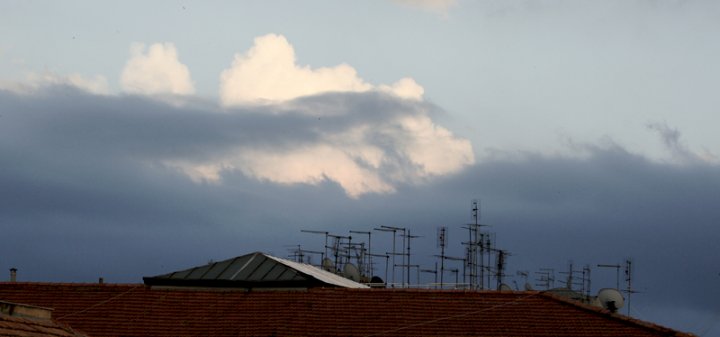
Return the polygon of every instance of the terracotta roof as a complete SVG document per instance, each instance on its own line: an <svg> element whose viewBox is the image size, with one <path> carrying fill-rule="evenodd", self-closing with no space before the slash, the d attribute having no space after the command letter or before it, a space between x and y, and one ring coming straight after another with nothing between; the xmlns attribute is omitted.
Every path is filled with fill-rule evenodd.
<svg viewBox="0 0 720 337"><path fill-rule="evenodd" d="M43 320L26 318L10 316L11 315L0 314L0 336L35 337L80 337L84 335L72 330L70 327L51 320Z"/></svg>
<svg viewBox="0 0 720 337"><path fill-rule="evenodd" d="M145 284L155 286L179 286L237 288L301 288L324 287L367 288L369 287L310 265L291 261L258 252L166 274L152 277L143 277Z"/></svg>
<svg viewBox="0 0 720 337"><path fill-rule="evenodd" d="M0 283L0 299L54 308L54 318L94 337L111 336L434 336L442 335L473 336L691 336L679 332L566 300L540 292L497 292L372 289L317 288L306 291L254 291L154 289L141 285L16 283Z"/></svg>

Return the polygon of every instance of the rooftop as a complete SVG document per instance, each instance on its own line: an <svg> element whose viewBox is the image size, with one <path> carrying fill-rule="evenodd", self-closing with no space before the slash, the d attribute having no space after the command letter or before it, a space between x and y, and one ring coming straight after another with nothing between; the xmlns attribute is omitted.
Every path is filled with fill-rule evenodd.
<svg viewBox="0 0 720 337"><path fill-rule="evenodd" d="M50 309L9 302L4 301L0 301L0 336L35 337L87 337L75 331L68 326L51 320L51 311Z"/></svg>
<svg viewBox="0 0 720 337"><path fill-rule="evenodd" d="M0 298L54 309L54 318L94 337L109 336L405 336L428 336L449 335L482 336L691 336L670 329L571 301L543 292L454 291L442 290L314 288L306 291L246 291L158 288L141 285L30 283L0 283Z"/></svg>

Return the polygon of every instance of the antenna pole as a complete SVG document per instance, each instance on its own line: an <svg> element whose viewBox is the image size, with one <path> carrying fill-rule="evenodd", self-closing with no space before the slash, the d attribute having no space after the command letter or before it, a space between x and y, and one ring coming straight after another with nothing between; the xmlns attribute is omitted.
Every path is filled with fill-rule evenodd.
<svg viewBox="0 0 720 337"><path fill-rule="evenodd" d="M407 277L407 284L409 287L410 283L410 277L411 267L410 263L411 253L410 245L411 239L415 238L419 238L420 236L415 235L411 235L410 229L406 229L406 234L403 234L404 240L405 241L407 241L407 264L405 265L406 269Z"/></svg>
<svg viewBox="0 0 720 337"><path fill-rule="evenodd" d="M630 316L630 310L631 294L635 292L632 288L632 260L628 258L625 262L625 271L627 284L627 288L626 290L628 298L627 303L627 315Z"/></svg>
<svg viewBox="0 0 720 337"><path fill-rule="evenodd" d="M371 278L373 275L373 265L372 261L371 240L371 234L373 234L369 231L356 231L350 230L350 233L363 234L367 234L368 236L368 262L369 266L368 271Z"/></svg>
<svg viewBox="0 0 720 337"><path fill-rule="evenodd" d="M447 226L438 227L437 244L441 250L440 256L435 256L440 258L440 287L443 288L444 278L443 274L445 269L444 264L444 260L446 259L445 252L445 248L447 244ZM437 284L437 279L436 282Z"/></svg>
<svg viewBox="0 0 720 337"><path fill-rule="evenodd" d="M399 254L396 251L396 235L397 231L401 230L405 233L405 228L396 227L381 225L380 228L375 228L375 230L382 231L391 232L393 233L392 260L392 283L394 287L395 281L395 276L396 272L395 269L396 263L395 256ZM403 239L403 251L404 249L405 242ZM403 277L404 279L404 272ZM404 262L404 257L403 260Z"/></svg>
<svg viewBox="0 0 720 337"><path fill-rule="evenodd" d="M395 264L396 249L395 251L396 245L396 233L397 229L386 226L380 226L380 228L374 228L374 230L385 232L393 232L392 249L392 253L386 253L386 276L385 281L387 285L388 280L387 273L388 275L389 255L392 255L392 278L391 283L394 287L395 281Z"/></svg>
<svg viewBox="0 0 720 337"><path fill-rule="evenodd" d="M403 250L402 248L403 253L401 254L402 258L402 262L403 264L408 266L408 270L407 274L408 278L408 284L409 282L409 263L406 263L406 260L404 252L406 248L407 242L407 236L406 238L407 231L404 227L402 230L403 232L402 236L403 240ZM405 281L406 283L405 274L404 272L402 275L402 282L404 288L405 286Z"/></svg>

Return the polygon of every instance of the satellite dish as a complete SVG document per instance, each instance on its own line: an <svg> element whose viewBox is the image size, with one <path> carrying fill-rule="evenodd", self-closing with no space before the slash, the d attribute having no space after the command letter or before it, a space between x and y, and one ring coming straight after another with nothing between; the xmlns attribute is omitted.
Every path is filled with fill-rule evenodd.
<svg viewBox="0 0 720 337"><path fill-rule="evenodd" d="M334 264L332 260L328 258L324 258L322 261L322 269L329 272L334 272Z"/></svg>
<svg viewBox="0 0 720 337"><path fill-rule="evenodd" d="M504 283L502 283L499 287L499 291L512 291L512 288L508 285Z"/></svg>
<svg viewBox="0 0 720 337"><path fill-rule="evenodd" d="M360 281L361 276L357 267L351 263L346 263L343 269L343 273L345 277L356 282Z"/></svg>
<svg viewBox="0 0 720 337"><path fill-rule="evenodd" d="M610 310L611 312L615 312L624 306L624 299L622 295L618 290L611 288L602 288L598 293L597 298L603 308Z"/></svg>
<svg viewBox="0 0 720 337"><path fill-rule="evenodd" d="M531 285L532 284L530 284L526 282L524 285L524 289L527 291L532 291L533 289Z"/></svg>

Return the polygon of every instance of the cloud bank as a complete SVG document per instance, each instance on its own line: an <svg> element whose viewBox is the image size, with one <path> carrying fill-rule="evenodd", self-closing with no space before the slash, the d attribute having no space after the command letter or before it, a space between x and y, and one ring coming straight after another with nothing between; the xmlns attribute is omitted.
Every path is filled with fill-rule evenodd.
<svg viewBox="0 0 720 337"><path fill-rule="evenodd" d="M436 108L424 102L401 100L394 96L380 93L360 93L328 94L303 98L277 106L266 106L259 111L235 109L230 115L245 118L267 118L279 124L290 123L305 137L288 139L288 134L274 133L272 128L266 129L264 135L247 143L226 144L223 150L198 158L168 159L165 164L178 168L197 182L220 182L224 172L238 171L250 177L281 184L306 184L315 185L328 181L336 183L351 197L356 198L368 193L394 193L398 184L413 184L424 183L434 177L457 173L474 162L474 155L470 141L454 136L450 131L433 123L428 113Z"/></svg>
<svg viewBox="0 0 720 337"><path fill-rule="evenodd" d="M110 94L110 91L107 79L104 76L98 75L90 77L75 73L67 75L63 75L48 71L41 73L31 73L21 82L8 82L4 83L0 80L0 89L8 90L16 93L29 94L49 87L58 86L64 86L73 87L93 94L106 95Z"/></svg>
<svg viewBox="0 0 720 337"><path fill-rule="evenodd" d="M348 196L356 198L369 193L387 193L396 191L398 186L426 183L436 177L457 173L474 162L472 147L469 141L455 136L449 131L433 122L429 114L438 108L420 101L409 101L378 92L328 94L302 98L280 105L235 108L231 112L212 104L184 107L173 107L152 99L90 95L85 98L88 103L75 107L67 101L67 107L47 108L39 102L54 101L58 92L71 91L67 96L86 95L67 87L55 87L24 99L38 99L39 106L7 93L8 102L28 106L13 111L8 105L4 108L9 113L23 110L50 125L70 128L62 132L81 132L89 135L85 142L105 145L108 149L86 152L121 151L116 155L144 165L165 167L184 174L197 183L223 183L224 176L236 172L258 180L282 184L300 184L317 185L329 182L338 184ZM43 124L34 124L32 133L45 134L47 145L64 144L63 135L44 129ZM77 125L93 126L87 130L71 130ZM121 136L131 138L132 149L128 148ZM121 126L119 130L105 123L109 120ZM4 120L8 122L14 117L7 116Z"/></svg>
<svg viewBox="0 0 720 337"><path fill-rule="evenodd" d="M398 184L415 184L424 183L435 177L456 173L475 162L470 141L455 136L447 129L434 123L430 115L439 108L422 101L423 88L410 78L404 78L393 84L370 85L360 78L351 66L344 64L333 67L314 69L297 65L293 48L283 36L271 34L255 38L255 44L246 54L236 55L232 67L221 72L220 105L203 105L205 122L219 121L223 118L264 122L262 133L231 123L235 129L224 126L216 131L225 134L252 134L252 137L232 137L215 147L192 146L204 150L180 156L156 156L151 163L165 165L185 174L196 183L221 183L225 174L239 171L250 178L281 184L305 184L316 185L326 182L336 183L353 199L369 193L390 193L396 191ZM122 71L121 86L126 93L145 96L164 102L167 95L189 95L195 93L188 68L179 61L177 50L172 43L155 43L146 48L142 43L131 46L131 56ZM46 88L49 94L60 90L56 85L65 85L96 94L103 86L79 77L60 78L45 76L42 80L43 85L32 88ZM100 110L115 110L114 102L110 98L101 103ZM288 133L281 125L296 128ZM171 100L178 106L190 103ZM292 138L300 133L304 137ZM189 131L195 126L187 125Z"/></svg>

